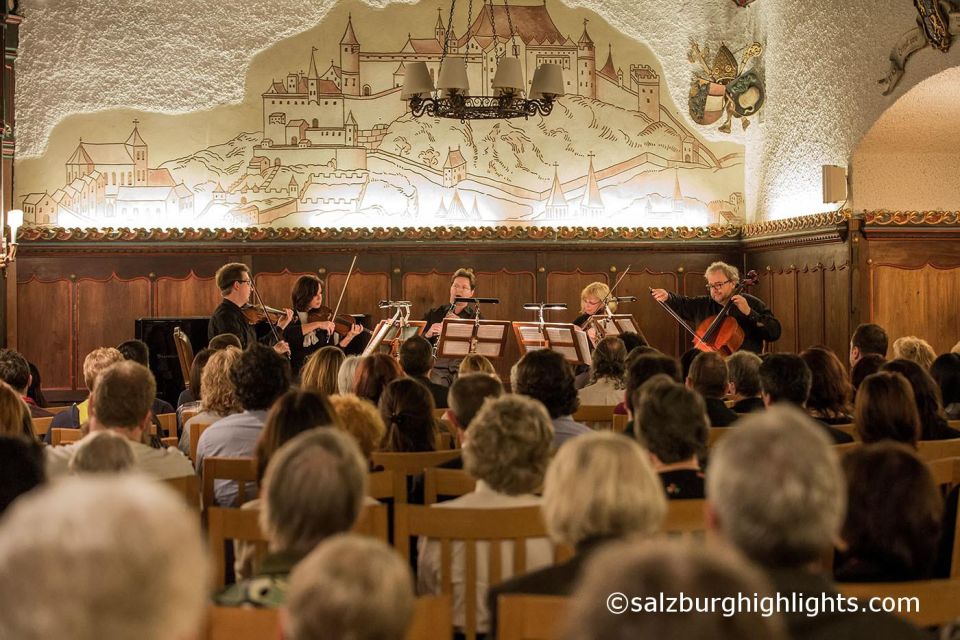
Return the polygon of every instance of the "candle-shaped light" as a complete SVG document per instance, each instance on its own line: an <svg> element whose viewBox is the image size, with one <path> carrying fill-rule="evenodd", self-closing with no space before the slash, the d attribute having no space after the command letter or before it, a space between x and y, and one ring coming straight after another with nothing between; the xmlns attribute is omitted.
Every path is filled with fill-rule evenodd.
<svg viewBox="0 0 960 640"><path fill-rule="evenodd" d="M7 223L10 228L10 244L16 244L17 235L18 229L22 226L24 214L22 210L14 209L7 212Z"/></svg>

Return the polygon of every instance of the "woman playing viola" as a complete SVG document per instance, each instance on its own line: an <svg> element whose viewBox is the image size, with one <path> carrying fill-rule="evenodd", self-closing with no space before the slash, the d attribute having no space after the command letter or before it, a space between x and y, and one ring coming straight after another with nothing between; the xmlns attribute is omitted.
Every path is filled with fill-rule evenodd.
<svg viewBox="0 0 960 640"><path fill-rule="evenodd" d="M573 324L583 328L591 316L606 314L605 307L609 307L611 312L616 312L617 301L608 301L605 306L603 301L610 295L610 287L604 282L592 282L581 291L580 314L573 320ZM591 327L586 331L592 346L596 345L603 336L597 336L595 328Z"/></svg>
<svg viewBox="0 0 960 640"><path fill-rule="evenodd" d="M361 325L355 324L341 336L336 331L336 327L332 317L327 320L315 320L309 317L311 313L321 309L323 300L321 280L314 275L304 275L297 279L291 294L293 308L295 312L292 320L284 331L284 339L289 344L291 352L291 366L294 373L298 374L306 359L314 352L327 345L336 345L349 354L362 352L361 341L353 339L364 330Z"/></svg>

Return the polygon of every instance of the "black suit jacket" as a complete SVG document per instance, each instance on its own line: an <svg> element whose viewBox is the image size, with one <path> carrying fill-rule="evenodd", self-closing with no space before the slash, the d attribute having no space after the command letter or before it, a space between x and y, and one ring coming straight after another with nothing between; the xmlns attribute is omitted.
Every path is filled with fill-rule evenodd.
<svg viewBox="0 0 960 640"><path fill-rule="evenodd" d="M733 411L738 414L745 414L764 410L766 408L761 397L752 397L750 398L746 398L735 403L732 408Z"/></svg>
<svg viewBox="0 0 960 640"><path fill-rule="evenodd" d="M712 427L726 427L732 425L740 416L726 405L722 399L712 398L704 398L706 405L707 413Z"/></svg>
<svg viewBox="0 0 960 640"><path fill-rule="evenodd" d="M439 409L444 409L448 408L448 404L447 399L449 388L446 386L432 382L429 378L421 376L410 376L415 380L424 385L430 392L434 400L435 407Z"/></svg>

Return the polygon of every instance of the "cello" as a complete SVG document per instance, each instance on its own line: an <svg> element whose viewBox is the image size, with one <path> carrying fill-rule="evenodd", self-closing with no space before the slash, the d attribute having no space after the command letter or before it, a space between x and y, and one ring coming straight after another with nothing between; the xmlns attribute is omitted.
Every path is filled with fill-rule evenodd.
<svg viewBox="0 0 960 640"><path fill-rule="evenodd" d="M738 284L722 308L720 312L703 320L695 329L665 303L655 299L657 303L693 336L693 347L701 351L717 352L725 357L732 354L740 348L744 341L744 333L736 319L730 316L730 311L733 305L733 298L757 283L759 277L756 271L750 270ZM654 291L651 286L650 291Z"/></svg>

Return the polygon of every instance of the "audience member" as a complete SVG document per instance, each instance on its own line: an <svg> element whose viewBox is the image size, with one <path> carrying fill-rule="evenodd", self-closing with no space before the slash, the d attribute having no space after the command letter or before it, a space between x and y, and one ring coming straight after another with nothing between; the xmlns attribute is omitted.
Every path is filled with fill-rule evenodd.
<svg viewBox="0 0 960 640"><path fill-rule="evenodd" d="M111 430L93 432L83 439L82 443L75 447L68 465L69 471L74 474L91 473L104 473L111 474L134 470L136 463L136 454L129 440L121 434Z"/></svg>
<svg viewBox="0 0 960 640"><path fill-rule="evenodd" d="M507 394L485 403L468 428L463 454L465 470L477 479L476 490L456 499L431 505L435 509L479 508L490 509L541 506L541 499L533 494L541 485L550 455L553 429L549 415L539 402L519 395ZM439 594L441 589L440 543L420 538L418 546L418 594ZM480 542L476 549L477 631L483 634L490 630L485 597L488 586L488 545ZM465 572L463 543L454 542L452 577L455 627L463 629L465 625ZM553 549L548 539L526 540L527 570L534 570L553 563ZM502 557L513 557L512 542L502 545ZM510 578L509 571L501 577Z"/></svg>
<svg viewBox="0 0 960 640"><path fill-rule="evenodd" d="M176 493L152 480L131 476L118 483L114 478L90 477L69 478L23 497L9 510L0 531L0 598L5 612L0 618L0 637L21 640L44 640L59 638L78 640L165 640L195 637L206 608L208 565L198 520Z"/></svg>
<svg viewBox="0 0 960 640"><path fill-rule="evenodd" d="M681 371L681 379L685 381L689 378L690 370L694 360L703 352L698 349L692 348L684 352L679 359Z"/></svg>
<svg viewBox="0 0 960 640"><path fill-rule="evenodd" d="M156 384L152 373L145 367L133 361L122 361L105 368L97 377L90 399L90 409L89 434L79 441L70 445L45 448L47 477L53 478L68 473L70 460L75 450L86 445L86 440L99 431L110 429L130 440L136 459L135 469L154 477L162 479L191 476L194 472L189 460L174 448L160 449L142 443L144 433L148 431L152 421L151 407L156 394Z"/></svg>
<svg viewBox="0 0 960 640"><path fill-rule="evenodd" d="M896 339L892 345L893 359L903 359L914 362L921 366L924 370L928 370L936 357L936 353L928 342L915 336L907 336Z"/></svg>
<svg viewBox="0 0 960 640"><path fill-rule="evenodd" d="M378 450L385 433L386 429L377 407L353 394L338 395L327 397L338 417L337 427L353 436L358 444L365 459L369 462L374 451Z"/></svg>
<svg viewBox="0 0 960 640"><path fill-rule="evenodd" d="M637 389L652 376L661 373L666 374L676 381L682 383L681 370L679 363L676 359L656 351L642 352L638 350L646 347L639 347L627 355L626 368L624 401L614 409L614 414L625 414L632 417L632 399Z"/></svg>
<svg viewBox="0 0 960 640"><path fill-rule="evenodd" d="M34 400L27 395L27 391L33 381L29 363L20 353L11 349L0 349L0 380L8 384L19 394L27 406L31 417L49 417L55 415L40 407Z"/></svg>
<svg viewBox="0 0 960 640"><path fill-rule="evenodd" d="M325 396L329 396L338 393L338 374L346 356L340 348L335 346L324 346L309 356L300 372L300 383L302 388L315 391Z"/></svg>
<svg viewBox="0 0 960 640"><path fill-rule="evenodd" d="M638 444L611 432L596 432L577 439L560 449L548 468L544 483L543 510L545 523L553 542L573 547L576 553L570 560L512 578L490 588L487 598L491 630L496 631L498 597L511 594L570 595L584 568L594 552L613 540L637 540L654 535L659 529L666 512L666 503L660 482L649 461L647 454Z"/></svg>
<svg viewBox="0 0 960 640"><path fill-rule="evenodd" d="M379 403L380 397L387 385L394 380L403 376L403 372L395 359L385 354L375 354L361 358L356 368L352 392L376 405Z"/></svg>
<svg viewBox="0 0 960 640"><path fill-rule="evenodd" d="M433 415L435 409L430 391L420 382L411 378L404 377L391 381L383 391L378 407L386 430L380 449L387 452L420 452L436 450L439 431L437 421Z"/></svg>
<svg viewBox="0 0 960 640"><path fill-rule="evenodd" d="M143 341L135 339L122 342L117 348L121 353L125 360L130 360L136 362L150 370L149 353L149 348ZM174 407L168 402L158 397L154 399L152 406L152 411L154 415L168 414L176 412Z"/></svg>
<svg viewBox="0 0 960 640"><path fill-rule="evenodd" d="M760 411L765 408L761 395L759 368L762 361L758 355L749 351L738 351L728 357L726 361L729 378L729 386L728 395L733 402L732 410L738 414L745 414Z"/></svg>
<svg viewBox="0 0 960 640"><path fill-rule="evenodd" d="M944 413L949 420L955 420L960 419L960 353L945 353L936 358L930 368L930 373L940 390Z"/></svg>
<svg viewBox="0 0 960 640"><path fill-rule="evenodd" d="M884 329L876 324L868 323L858 325L851 337L849 359L851 368L863 357L869 354L876 354L885 359L888 346L888 338Z"/></svg>
<svg viewBox="0 0 960 640"><path fill-rule="evenodd" d="M223 333L215 336L209 341L208 348L218 351L227 347L232 346L240 350L243 350L243 346L238 336L231 333Z"/></svg>
<svg viewBox="0 0 960 640"><path fill-rule="evenodd" d="M195 424L211 424L227 416L239 413L242 409L229 373L240 358L242 352L239 348L228 346L211 354L207 364L203 367L200 386L202 390L200 412L184 423L178 444L179 450L186 455L190 455L191 433Z"/></svg>
<svg viewBox="0 0 960 640"><path fill-rule="evenodd" d="M706 452L709 422L705 404L701 396L694 391L674 381L665 374L657 374L644 383L635 393L633 404L636 408L634 419L634 432L640 442L649 452L654 468L658 473L667 497L671 499L704 499L704 478L700 464Z"/></svg>
<svg viewBox="0 0 960 640"><path fill-rule="evenodd" d="M592 362L587 373L587 384L577 392L580 404L587 405L612 406L623 401L626 351L623 341L617 336L607 336L598 342L592 354Z"/></svg>
<svg viewBox="0 0 960 640"><path fill-rule="evenodd" d="M467 354L461 361L458 368L458 377L466 375L470 373L482 373L497 377L497 373L495 368L490 360L481 354Z"/></svg>
<svg viewBox="0 0 960 640"><path fill-rule="evenodd" d="M448 415L452 420L458 432L458 446L463 444L463 434L483 405L487 398L495 398L501 396L504 392L503 386L498 378L482 373L460 375L450 388L448 395L449 410Z"/></svg>
<svg viewBox="0 0 960 640"><path fill-rule="evenodd" d="M358 447L350 436L335 429L312 429L297 436L285 444L273 455L267 468L261 493L263 506L259 514L260 527L268 539L268 552L254 578L231 585L214 597L216 603L223 606L250 606L276 608L285 604L289 575L295 565L327 537L350 530L359 515L366 491L366 467Z"/></svg>
<svg viewBox="0 0 960 640"><path fill-rule="evenodd" d="M863 382L857 395L855 406L855 425L862 441L868 443L890 440L908 444L915 449L921 434L921 424L913 393L908 380L899 373L882 371L867 377Z"/></svg>
<svg viewBox="0 0 960 640"><path fill-rule="evenodd" d="M403 640L414 612L414 594L410 570L392 548L377 539L351 534L339 534L321 544L302 561L292 573L283 633L286 640L315 640L322 638L360 640Z"/></svg>
<svg viewBox="0 0 960 640"><path fill-rule="evenodd" d="M838 597L836 588L827 578L823 558L839 535L844 516L846 491L838 459L823 431L808 416L788 405L769 407L765 412L747 417L712 450L710 465L707 470L707 526L766 570L779 597L817 598L821 602ZM845 638L859 640L921 638L919 631L904 621L888 614L850 613L823 606L815 617L797 609L785 615L786 625L793 639Z"/></svg>
<svg viewBox="0 0 960 640"><path fill-rule="evenodd" d="M338 394L349 394L353 393L356 370L360 362L361 358L357 356L350 355L345 358L338 371L337 378Z"/></svg>
<svg viewBox="0 0 960 640"><path fill-rule="evenodd" d="M804 409L812 384L812 375L810 369L799 355L779 353L770 355L763 359L759 371L762 397L766 406L782 403L790 404L800 409ZM820 421L815 422L823 428L836 444L854 441L851 436Z"/></svg>
<svg viewBox="0 0 960 640"><path fill-rule="evenodd" d="M447 408L447 397L448 387L431 381L429 376L434 364L433 347L427 339L419 335L415 335L405 340L400 347L399 356L399 363L404 373L411 378L424 385L431 394L436 408Z"/></svg>
<svg viewBox="0 0 960 640"><path fill-rule="evenodd" d="M940 532L943 503L931 473L924 462L910 449L901 444L890 442L881 442L862 446L846 454L841 461L848 487L847 513L842 532L844 548L835 559L835 579L844 582L889 582L931 579Z"/></svg>
<svg viewBox="0 0 960 640"><path fill-rule="evenodd" d="M850 373L851 383L853 387L853 398L855 399L858 390L864 379L868 376L878 372L887 361L884 357L877 354L867 354L859 359L852 367Z"/></svg>
<svg viewBox="0 0 960 640"><path fill-rule="evenodd" d="M288 360L274 350L253 342L239 357L236 362L229 370L229 377L243 412L222 418L215 422L200 435L198 446L196 464L198 472L202 473L204 459L209 456L226 457L254 457L256 444L266 420L267 412L276 400L288 390L291 380L291 371ZM234 505L238 490L236 482L217 480L215 484L215 500L218 505Z"/></svg>
<svg viewBox="0 0 960 640"><path fill-rule="evenodd" d="M920 440L935 440L960 438L960 431L950 427L944 414L939 391L936 383L926 368L915 362L904 359L896 359L884 364L880 370L899 373L905 377L910 384L913 394L921 424Z"/></svg>
<svg viewBox="0 0 960 640"><path fill-rule="evenodd" d="M738 414L726 406L724 399L729 385L727 366L721 354L714 352L701 352L692 362L686 381L686 386L692 389L701 395L704 400L711 427L726 427L731 425L739 418Z"/></svg>
<svg viewBox="0 0 960 640"><path fill-rule="evenodd" d="M511 386L514 392L531 397L541 402L547 410L551 418L553 426L553 447L558 448L568 440L577 436L592 432L589 427L575 421L572 416L579 406L572 368L561 353L548 349L528 351L514 367L511 373Z"/></svg>
<svg viewBox="0 0 960 640"><path fill-rule="evenodd" d="M33 430L32 421L27 405L22 400L20 394L5 382L0 381L0 436L9 437L20 437L30 441L36 440Z"/></svg>
<svg viewBox="0 0 960 640"><path fill-rule="evenodd" d="M803 351L800 355L811 371L812 377L811 387L806 404L807 411L814 418L829 425L848 424L852 422L851 407L853 388L839 358L829 349L822 347L812 347Z"/></svg>
<svg viewBox="0 0 960 640"><path fill-rule="evenodd" d="M92 392L97 375L112 364L123 361L124 357L117 349L110 347L102 347L92 351L85 357L83 365L83 376L86 389ZM51 443L52 428L79 428L89 420L89 397L82 402L73 404L68 410L60 412L54 416L44 442Z"/></svg>
<svg viewBox="0 0 960 640"><path fill-rule="evenodd" d="M42 381L40 371L34 363L28 362L29 367L32 380L27 389L26 396L32 400L35 405L41 408L46 408L48 404L42 389Z"/></svg>
<svg viewBox="0 0 960 640"><path fill-rule="evenodd" d="M182 428L182 422L181 417L184 411L201 411L202 384L202 376L203 368L215 352L215 350L209 348L205 348L198 352L194 357L189 374L189 385L180 394L178 398L176 411L178 419L178 425Z"/></svg>
<svg viewBox="0 0 960 640"><path fill-rule="evenodd" d="M265 424L256 444L255 453L257 468L257 484L262 482L270 459L283 445L301 433L320 427L338 427L339 417L327 398L315 391L300 389L290 389L274 403L267 416Z"/></svg>
<svg viewBox="0 0 960 640"><path fill-rule="evenodd" d="M572 600L565 633L559 636L565 640L609 640L613 639L656 640L675 638L722 640L785 640L784 624L781 615L766 615L760 610L735 610L732 604L745 595L774 596L768 580L745 560L728 547L709 549L678 542L658 541L644 544L616 543L599 551L588 566ZM676 598L681 594L702 605L687 613L624 610L625 615L612 615L608 605L611 595L628 594L645 602L665 596ZM732 603L711 611L705 610L708 603Z"/></svg>
<svg viewBox="0 0 960 640"><path fill-rule="evenodd" d="M9 506L20 496L43 484L45 480L43 449L38 442L18 436L0 435L0 515L4 514Z"/></svg>

